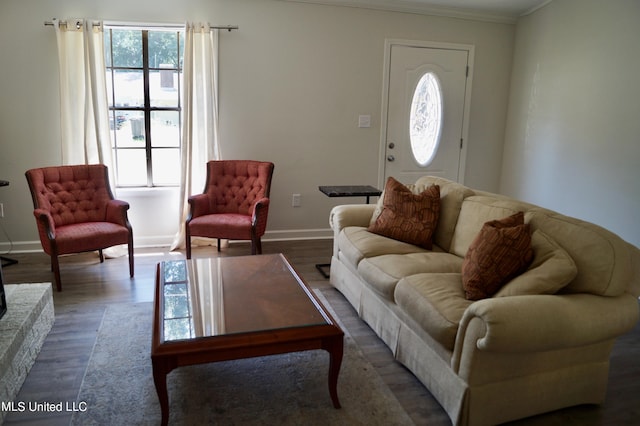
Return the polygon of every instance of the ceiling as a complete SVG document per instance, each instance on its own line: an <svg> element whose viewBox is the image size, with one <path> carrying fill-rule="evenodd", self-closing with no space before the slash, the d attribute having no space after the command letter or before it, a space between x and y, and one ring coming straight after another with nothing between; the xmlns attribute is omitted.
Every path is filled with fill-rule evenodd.
<svg viewBox="0 0 640 426"><path fill-rule="evenodd" d="M455 17L503 22L515 22L517 18L532 12L553 0L287 0L298 2L328 4L332 5L387 10L413 13Z"/></svg>

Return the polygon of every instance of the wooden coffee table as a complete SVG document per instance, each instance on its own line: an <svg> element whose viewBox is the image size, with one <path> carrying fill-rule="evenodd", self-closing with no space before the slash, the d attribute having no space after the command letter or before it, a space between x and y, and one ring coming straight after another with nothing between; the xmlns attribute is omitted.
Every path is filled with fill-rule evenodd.
<svg viewBox="0 0 640 426"><path fill-rule="evenodd" d="M177 367L220 361L318 349L327 350L330 355L328 380L330 396L335 408L340 408L337 392L337 381L343 355L343 332L313 293L282 254L167 261L159 263L157 269L151 354L154 380L162 411L162 424L167 425L169 417L169 403L166 380L167 374Z"/></svg>

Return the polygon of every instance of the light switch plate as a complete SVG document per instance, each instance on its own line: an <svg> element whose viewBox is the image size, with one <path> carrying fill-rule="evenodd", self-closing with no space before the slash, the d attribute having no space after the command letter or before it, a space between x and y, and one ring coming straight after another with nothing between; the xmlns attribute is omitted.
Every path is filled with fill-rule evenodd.
<svg viewBox="0 0 640 426"><path fill-rule="evenodd" d="M358 127L361 128L367 128L371 127L371 115L359 115L358 122Z"/></svg>

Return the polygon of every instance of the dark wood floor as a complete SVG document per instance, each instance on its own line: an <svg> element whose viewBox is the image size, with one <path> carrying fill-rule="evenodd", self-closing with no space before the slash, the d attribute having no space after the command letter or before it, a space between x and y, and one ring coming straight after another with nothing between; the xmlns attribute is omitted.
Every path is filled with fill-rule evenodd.
<svg viewBox="0 0 640 426"><path fill-rule="evenodd" d="M135 278L129 280L126 257L106 260L102 265L95 254L86 254L64 257L61 261L63 292L54 292L56 322L15 401L75 402L105 309L109 304L152 301L156 266L158 261L173 257L184 258L183 252L170 252L163 248L136 249ZM445 412L424 387L403 367L394 361L390 351L356 315L348 303L315 268L315 264L327 262L331 255L332 243L329 239L312 241L263 242L263 253L284 253L310 286L321 289L344 324L378 372L416 424L434 426L451 424ZM634 331L618 340L612 355L609 388L606 403L601 406L582 406L570 408L512 423L522 425L640 425L640 325ZM4 268L4 283L14 284L52 281L48 256L41 254L10 254L20 263ZM69 425L70 413L9 413L4 422L9 425ZM249 245L237 242L218 254L211 247L194 249L194 257L249 255Z"/></svg>

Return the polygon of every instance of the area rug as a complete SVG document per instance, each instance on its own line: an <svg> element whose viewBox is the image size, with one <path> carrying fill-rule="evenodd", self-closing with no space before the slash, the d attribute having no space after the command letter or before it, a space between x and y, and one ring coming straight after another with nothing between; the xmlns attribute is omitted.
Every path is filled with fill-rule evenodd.
<svg viewBox="0 0 640 426"><path fill-rule="evenodd" d="M178 368L167 376L170 402L170 425L409 425L413 423L392 393L365 358L357 345L345 331L344 356L338 383L338 393L342 408L334 410L329 394L327 380L329 357L327 352L319 350ZM160 423L160 408L153 382L150 355L152 319L152 303L111 305L106 310L76 403L82 409L74 413L71 425L156 425ZM327 308L332 309L319 291L319 296Z"/></svg>

